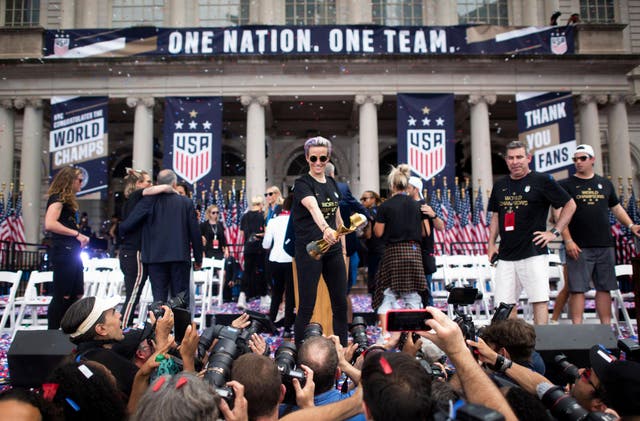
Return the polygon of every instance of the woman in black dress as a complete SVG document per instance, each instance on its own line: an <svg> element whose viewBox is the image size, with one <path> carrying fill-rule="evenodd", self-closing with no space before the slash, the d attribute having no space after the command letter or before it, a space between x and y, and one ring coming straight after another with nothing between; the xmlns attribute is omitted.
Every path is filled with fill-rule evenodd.
<svg viewBox="0 0 640 421"><path fill-rule="evenodd" d="M219 209L217 205L210 205L205 212L206 220L200 224L200 230L204 247L205 257L219 259L228 258L228 249L226 239L224 233L224 226L219 220Z"/></svg>
<svg viewBox="0 0 640 421"><path fill-rule="evenodd" d="M53 291L47 314L48 322L48 329L59 329L61 319L68 308L84 294L83 264L80 255L81 249L88 244L89 238L79 231L77 214L79 206L75 195L82 189L83 177L80 169L72 167L65 167L56 173L48 191L49 196L45 218L45 230L51 233L51 246L48 253L53 272Z"/></svg>
<svg viewBox="0 0 640 421"><path fill-rule="evenodd" d="M303 339L303 333L312 316L316 301L317 287L321 273L329 290L333 319L333 329L343 345L347 345L347 281L345 263L343 255L345 251L341 241L336 239L336 228L342 224L339 208L340 194L335 179L325 175L325 167L331 156L331 142L323 137L316 137L306 140L304 147L306 160L309 165L309 172L295 181L292 216L295 233L295 256L297 269L299 302L295 325L295 340L298 345ZM331 246L320 260L315 260L309 256L306 250L307 242L323 239Z"/></svg>

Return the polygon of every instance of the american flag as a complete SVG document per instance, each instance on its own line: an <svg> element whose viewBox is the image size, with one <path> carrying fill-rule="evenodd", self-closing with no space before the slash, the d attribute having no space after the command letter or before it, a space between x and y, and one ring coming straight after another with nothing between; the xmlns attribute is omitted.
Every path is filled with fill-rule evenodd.
<svg viewBox="0 0 640 421"><path fill-rule="evenodd" d="M443 189L442 202L442 206L445 224L445 251L451 251L451 244L455 242L457 238L455 232L455 220L456 218L455 211L449 199L450 190L446 189Z"/></svg>
<svg viewBox="0 0 640 421"><path fill-rule="evenodd" d="M13 211L13 199L12 195L13 183L8 192L8 196L6 201L4 205L4 211L2 221L0 228L0 240L9 242L13 242L13 231L11 227L12 223Z"/></svg>
<svg viewBox="0 0 640 421"><path fill-rule="evenodd" d="M445 221L444 215L442 209L441 203L438 196L439 190L435 191L434 189L430 197L430 201L429 206L433 209L436 214L436 217L442 219L440 220ZM438 230L434 230L434 240L436 244L440 244L442 247L442 249L436 246L435 251L437 255L440 251L445 252L444 248L445 238L445 232Z"/></svg>
<svg viewBox="0 0 640 421"><path fill-rule="evenodd" d="M633 223L636 224L640 223L640 216L637 205L637 201L635 195L635 193L632 189L631 194L631 195L627 204L627 212Z"/></svg>
<svg viewBox="0 0 640 421"><path fill-rule="evenodd" d="M13 214L10 225L12 233L12 238L15 243L15 249L19 251L25 250L25 234L24 223L22 213L22 191L20 190L17 197Z"/></svg>
<svg viewBox="0 0 640 421"><path fill-rule="evenodd" d="M4 195L0 192L0 241L6 241L5 236L10 235L10 230L6 221L5 212ZM1 264L4 254L4 250L8 250L8 245L2 242L0 245L0 262Z"/></svg>
<svg viewBox="0 0 640 421"><path fill-rule="evenodd" d="M612 211L609 208L609 222L611 227L611 231L614 239L615 244L616 258L616 264L620 264L629 263L631 255L627 251L626 243L625 238L623 227L620 225ZM621 191L619 199L621 205L624 206L624 198Z"/></svg>
<svg viewBox="0 0 640 421"><path fill-rule="evenodd" d="M475 241L479 243L480 251L483 255L487 253L488 231L487 225L485 219L484 211L483 204L484 206L483 199L481 189L478 189L478 193L474 203L474 206L472 216L472 222L474 229L474 235Z"/></svg>
<svg viewBox="0 0 640 421"><path fill-rule="evenodd" d="M457 207L459 208L458 215L459 215L460 227L458 231L459 239L467 243L464 248L468 252L475 254L477 253L476 247L472 244L475 240L474 231L471 222L471 214L470 195L466 189L461 192L461 204Z"/></svg>

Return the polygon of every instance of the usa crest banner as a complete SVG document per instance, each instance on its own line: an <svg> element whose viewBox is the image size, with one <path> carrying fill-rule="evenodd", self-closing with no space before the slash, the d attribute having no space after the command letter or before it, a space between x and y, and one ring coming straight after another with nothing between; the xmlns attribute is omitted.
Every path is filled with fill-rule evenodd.
<svg viewBox="0 0 640 421"><path fill-rule="evenodd" d="M220 178L221 174L222 101L222 97L166 97L165 102L165 119L163 132L164 154L163 167L172 169L178 177L190 184L195 185L195 190L200 191L209 188L212 180Z"/></svg>
<svg viewBox="0 0 640 421"><path fill-rule="evenodd" d="M532 156L531 168L536 171L552 174L557 179L564 178L575 170L572 162L573 152L576 146L573 106L573 96L571 92L524 92L516 94L519 140L526 143Z"/></svg>
<svg viewBox="0 0 640 421"><path fill-rule="evenodd" d="M442 177L446 176L452 184L455 174L454 121L454 94L397 94L397 119L398 163L408 163L413 173L425 180L429 180L436 177L436 186L442 186Z"/></svg>
<svg viewBox="0 0 640 421"><path fill-rule="evenodd" d="M76 195L80 197L99 192L101 200L106 198L108 182L108 134L107 125L108 97L51 97L51 130L49 136L50 174L52 178L63 167L72 165L80 169L83 179L81 191Z"/></svg>

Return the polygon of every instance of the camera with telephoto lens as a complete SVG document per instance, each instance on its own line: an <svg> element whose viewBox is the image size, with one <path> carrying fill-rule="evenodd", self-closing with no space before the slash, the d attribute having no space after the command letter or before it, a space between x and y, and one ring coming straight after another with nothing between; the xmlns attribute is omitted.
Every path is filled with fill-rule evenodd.
<svg viewBox="0 0 640 421"><path fill-rule="evenodd" d="M607 414L599 412L590 412L583 408L572 396L568 394L560 387L545 382L537 385L536 389L538 397L556 419L560 421L585 421L589 420L596 421L611 421L619 419L612 414Z"/></svg>
<svg viewBox="0 0 640 421"><path fill-rule="evenodd" d="M416 359L427 374L430 377L434 380L441 379L445 380L447 378L446 374L439 365L435 364L431 364L427 361L420 357L416 357Z"/></svg>
<svg viewBox="0 0 640 421"><path fill-rule="evenodd" d="M559 367L563 377L566 382L573 384L580 376L578 367L573 364L569 362L567 356L563 354L559 354L554 357L554 362Z"/></svg>
<svg viewBox="0 0 640 421"><path fill-rule="evenodd" d="M281 376L282 382L286 388L285 396L283 402L287 404L295 405L296 403L295 390L293 386L293 380L294 378L298 380L301 387L304 387L306 383L306 376L303 370L296 369L297 349L294 343L284 341L276 351L274 359L278 370Z"/></svg>
<svg viewBox="0 0 640 421"><path fill-rule="evenodd" d="M240 355L240 349L237 345L241 330L228 326L213 325L216 331L215 336L218 340L211 352L208 359L204 376L204 380L213 386L217 394L226 401L228 405L232 408L235 397L232 388L225 385L230 378L231 369L234 359Z"/></svg>
<svg viewBox="0 0 640 421"><path fill-rule="evenodd" d="M237 330L238 334L235 340L238 347L238 356L247 353L251 352L249 345L249 341L253 333L259 334L265 332L272 334L275 332L275 327L267 315L253 311L248 310L244 312L249 315L250 325L244 329L237 329L221 325L213 325L205 330L200 337L197 350L198 359L203 359L207 351L213 343L214 339L219 338L223 329L227 328Z"/></svg>
<svg viewBox="0 0 640 421"><path fill-rule="evenodd" d="M356 360L369 346L367 333L366 332L366 323L364 318L360 316L354 317L350 328L350 332L354 343L358 345L358 346L354 352L351 363L353 364Z"/></svg>
<svg viewBox="0 0 640 421"><path fill-rule="evenodd" d="M158 319L164 316L165 311L161 306L165 305L173 311L179 309L186 310L187 308L186 291L184 291L173 297L166 301L167 302L158 301L151 303L147 309L153 313L156 319Z"/></svg>

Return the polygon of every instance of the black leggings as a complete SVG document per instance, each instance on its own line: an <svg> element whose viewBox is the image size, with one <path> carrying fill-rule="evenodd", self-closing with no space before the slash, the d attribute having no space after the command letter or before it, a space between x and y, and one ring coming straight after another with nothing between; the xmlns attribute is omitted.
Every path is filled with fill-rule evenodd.
<svg viewBox="0 0 640 421"><path fill-rule="evenodd" d="M83 265L80 255L80 248L64 246L53 246L49 253L49 257L53 270L52 299L47 309L48 329L59 329L61 320L69 307L84 294Z"/></svg>
<svg viewBox="0 0 640 421"><path fill-rule="evenodd" d="M338 336L342 345L347 346L347 281L346 270L343 257L340 252L334 252L328 255L324 255L320 260L314 260L308 255L304 245L300 248L296 247L296 265L297 269L299 302L295 325L295 338L298 348L303 340L304 329L311 320L316 301L318 283L321 273L328 288L333 316L333 333Z"/></svg>
<svg viewBox="0 0 640 421"><path fill-rule="evenodd" d="M282 301L282 295L285 294L285 308L284 327L288 329L292 327L294 320L294 310L295 303L293 282L292 263L282 263L270 261L269 264L273 281L272 294L272 299L269 313L271 320L275 322L277 315L279 306Z"/></svg>

